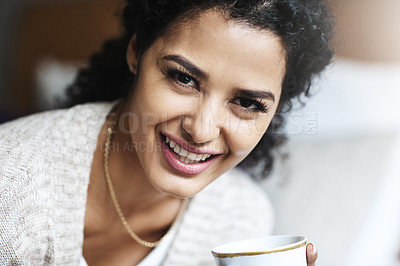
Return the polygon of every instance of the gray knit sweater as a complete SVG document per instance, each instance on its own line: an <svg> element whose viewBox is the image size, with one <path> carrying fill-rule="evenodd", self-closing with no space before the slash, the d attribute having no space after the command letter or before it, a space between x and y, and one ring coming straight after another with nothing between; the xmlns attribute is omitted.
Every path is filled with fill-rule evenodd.
<svg viewBox="0 0 400 266"><path fill-rule="evenodd" d="M89 178L93 156L101 126L112 106L109 102L76 106L70 109L46 112L19 119L0 126L0 265L78 265L82 254L84 219ZM269 234L272 230L273 218L270 202L260 187L239 170L232 170L219 178L192 199L174 238L163 265L213 265L213 259L210 250L216 245L237 239Z"/></svg>

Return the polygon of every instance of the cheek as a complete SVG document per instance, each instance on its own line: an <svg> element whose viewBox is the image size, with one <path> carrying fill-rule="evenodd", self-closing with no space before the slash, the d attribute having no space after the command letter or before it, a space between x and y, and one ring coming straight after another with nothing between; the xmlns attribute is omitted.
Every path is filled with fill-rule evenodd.
<svg viewBox="0 0 400 266"><path fill-rule="evenodd" d="M132 100L130 106L130 112L136 114L138 122L140 127L145 128L149 126L153 126L167 119L166 117L171 105L171 101L162 93L164 91L159 87L163 85L154 83L138 82L135 90L136 90L132 97Z"/></svg>
<svg viewBox="0 0 400 266"><path fill-rule="evenodd" d="M271 118L265 118L257 121L253 120L246 121L242 120L236 121L230 123L230 129L227 135L230 151L234 154L239 157L244 157L248 155L254 148L258 143L263 136L267 129L271 121Z"/></svg>
<svg viewBox="0 0 400 266"><path fill-rule="evenodd" d="M229 146L231 153L238 157L242 158L246 156L252 151L259 141L263 135L247 134L245 135L230 135L228 140Z"/></svg>
<svg viewBox="0 0 400 266"><path fill-rule="evenodd" d="M174 94L165 83L138 83L137 87L130 104L130 113L131 115L129 120L132 138L135 140L152 137L154 132L161 130L162 131L171 128L179 126L180 117L189 109L193 102L185 97Z"/></svg>

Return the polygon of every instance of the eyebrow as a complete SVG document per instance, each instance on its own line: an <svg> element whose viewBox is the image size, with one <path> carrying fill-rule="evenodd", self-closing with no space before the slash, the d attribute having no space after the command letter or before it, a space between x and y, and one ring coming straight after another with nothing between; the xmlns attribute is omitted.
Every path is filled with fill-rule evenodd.
<svg viewBox="0 0 400 266"><path fill-rule="evenodd" d="M241 97L256 98L267 99L272 101L275 102L275 96L272 92L268 91L260 90L253 90L241 89L237 89L236 91L236 95L243 96Z"/></svg>
<svg viewBox="0 0 400 266"><path fill-rule="evenodd" d="M163 59L170 61L173 61L179 64L192 74L198 78L201 79L207 79L207 74L194 64L188 60L181 56L177 55L168 55L163 57Z"/></svg>
<svg viewBox="0 0 400 266"><path fill-rule="evenodd" d="M169 61L173 61L179 64L195 76L201 79L207 79L208 75L193 63L183 57L179 55L167 55L163 57L163 59ZM268 91L260 90L238 89L237 88L236 93L236 94L243 97L267 99L272 101L275 102L275 96L272 92Z"/></svg>

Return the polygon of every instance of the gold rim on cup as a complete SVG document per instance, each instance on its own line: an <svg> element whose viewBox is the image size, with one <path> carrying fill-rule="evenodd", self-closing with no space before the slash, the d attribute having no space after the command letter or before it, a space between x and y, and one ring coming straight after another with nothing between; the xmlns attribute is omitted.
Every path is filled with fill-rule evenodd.
<svg viewBox="0 0 400 266"><path fill-rule="evenodd" d="M217 257L222 258L229 258L245 256L252 256L266 254L276 253L290 250L302 247L306 245L307 244L307 240L304 236L303 238L300 242L296 242L296 243L284 246L280 248L269 249L264 251L245 252L225 253L221 253L212 251L212 254Z"/></svg>

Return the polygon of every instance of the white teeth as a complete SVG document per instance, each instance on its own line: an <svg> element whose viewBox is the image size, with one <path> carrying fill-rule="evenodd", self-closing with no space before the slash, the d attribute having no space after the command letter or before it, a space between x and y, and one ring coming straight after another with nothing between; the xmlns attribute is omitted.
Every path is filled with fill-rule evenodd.
<svg viewBox="0 0 400 266"><path fill-rule="evenodd" d="M204 161L210 157L211 157L211 154L197 154L189 152L186 150L180 147L177 143L170 139L171 138L166 137L166 142L169 146L178 156L179 160L188 164L197 163L201 161Z"/></svg>
<svg viewBox="0 0 400 266"><path fill-rule="evenodd" d="M169 146L173 149L176 145L176 143L175 142L171 140L169 144Z"/></svg>
<svg viewBox="0 0 400 266"><path fill-rule="evenodd" d="M187 156L189 159L194 160L196 159L197 155L193 153L191 153L189 152Z"/></svg>
<svg viewBox="0 0 400 266"><path fill-rule="evenodd" d="M186 150L181 148L179 154L180 155L186 157L188 155L188 151L186 151Z"/></svg>
<svg viewBox="0 0 400 266"><path fill-rule="evenodd" d="M179 154L181 148L179 147L181 146L176 145L174 148L174 152L178 154Z"/></svg>

